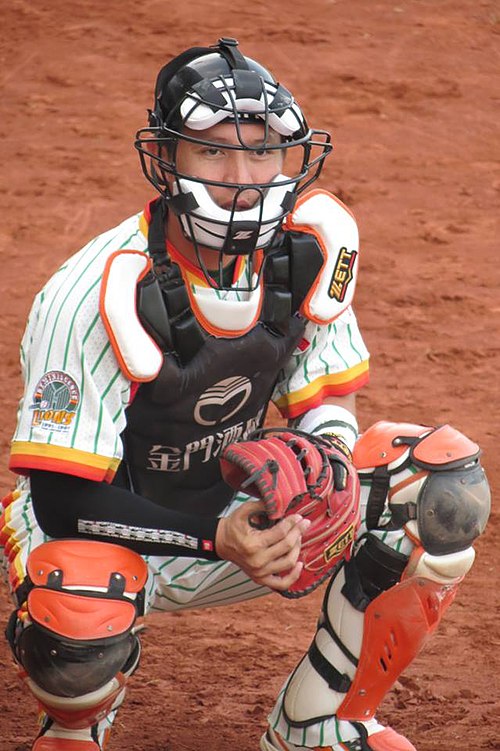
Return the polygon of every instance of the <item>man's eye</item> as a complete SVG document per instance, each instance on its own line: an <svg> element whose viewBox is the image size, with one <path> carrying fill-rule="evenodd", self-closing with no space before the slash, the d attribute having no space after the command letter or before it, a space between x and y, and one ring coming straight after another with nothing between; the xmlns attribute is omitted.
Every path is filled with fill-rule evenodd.
<svg viewBox="0 0 500 751"><path fill-rule="evenodd" d="M207 147L204 149L204 153L209 156L217 156L223 153L221 150L215 147Z"/></svg>

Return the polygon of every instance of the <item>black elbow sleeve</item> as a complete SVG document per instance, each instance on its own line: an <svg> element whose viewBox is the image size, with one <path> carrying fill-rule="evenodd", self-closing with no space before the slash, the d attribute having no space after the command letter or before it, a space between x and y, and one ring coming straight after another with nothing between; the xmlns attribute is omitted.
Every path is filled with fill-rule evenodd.
<svg viewBox="0 0 500 751"><path fill-rule="evenodd" d="M47 535L56 538L82 537L121 544L143 555L179 555L217 560L215 549L215 538L218 522L217 518L201 518L171 510L123 488L65 474L33 470L30 477L33 508L38 524Z"/></svg>

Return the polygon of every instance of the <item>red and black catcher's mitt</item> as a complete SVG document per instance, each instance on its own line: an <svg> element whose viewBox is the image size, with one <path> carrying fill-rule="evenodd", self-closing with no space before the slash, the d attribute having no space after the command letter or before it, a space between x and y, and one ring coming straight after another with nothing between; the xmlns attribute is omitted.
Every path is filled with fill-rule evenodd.
<svg viewBox="0 0 500 751"><path fill-rule="evenodd" d="M222 477L234 490L241 490L263 501L266 511L261 527L270 526L291 513L298 513L312 522L302 539L300 559L304 564L300 577L283 595L289 598L298 598L312 591L331 574L335 566L341 559L350 557L353 543L359 523L359 481L348 450L341 441L332 436L312 436L294 429L262 429L251 434L247 440L230 444L224 451L221 458Z"/></svg>

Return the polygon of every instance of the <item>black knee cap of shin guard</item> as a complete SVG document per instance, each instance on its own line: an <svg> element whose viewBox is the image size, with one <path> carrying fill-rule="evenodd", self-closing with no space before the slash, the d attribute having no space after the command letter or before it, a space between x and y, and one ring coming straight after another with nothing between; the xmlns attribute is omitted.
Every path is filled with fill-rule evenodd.
<svg viewBox="0 0 500 751"><path fill-rule="evenodd" d="M131 657L139 648L137 636L130 632L120 637L93 641L83 641L69 640L59 637L55 638L34 625L30 625L20 634L16 648L17 658L33 681L42 689L56 696L73 698L99 689L125 668Z"/></svg>
<svg viewBox="0 0 500 751"><path fill-rule="evenodd" d="M367 534L352 559L345 566L345 583L342 589L342 593L351 604L359 611L364 611L372 600L384 591L390 588L400 581L403 572L408 562L408 557L394 550L382 542L375 536Z"/></svg>

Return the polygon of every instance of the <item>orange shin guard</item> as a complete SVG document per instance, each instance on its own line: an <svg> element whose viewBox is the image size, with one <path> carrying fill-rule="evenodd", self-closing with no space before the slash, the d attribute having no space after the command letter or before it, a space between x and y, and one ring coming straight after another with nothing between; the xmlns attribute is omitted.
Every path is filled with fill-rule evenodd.
<svg viewBox="0 0 500 751"><path fill-rule="evenodd" d="M142 600L148 567L139 555L118 545L82 540L56 540L41 545L30 554L27 564L28 575L26 600L17 614L17 625L13 627L12 642L14 653L22 670L21 677L48 717L58 725L71 731L88 728L96 724L122 702L127 678L139 663L140 645L133 628L138 614L142 614Z"/></svg>
<svg viewBox="0 0 500 751"><path fill-rule="evenodd" d="M372 718L383 698L402 672L420 651L427 638L434 632L444 613L455 597L458 583L448 584L439 583L422 577L411 577L384 592L371 602L365 612L362 648L355 676L346 696L336 713L338 719L353 720L366 720Z"/></svg>

